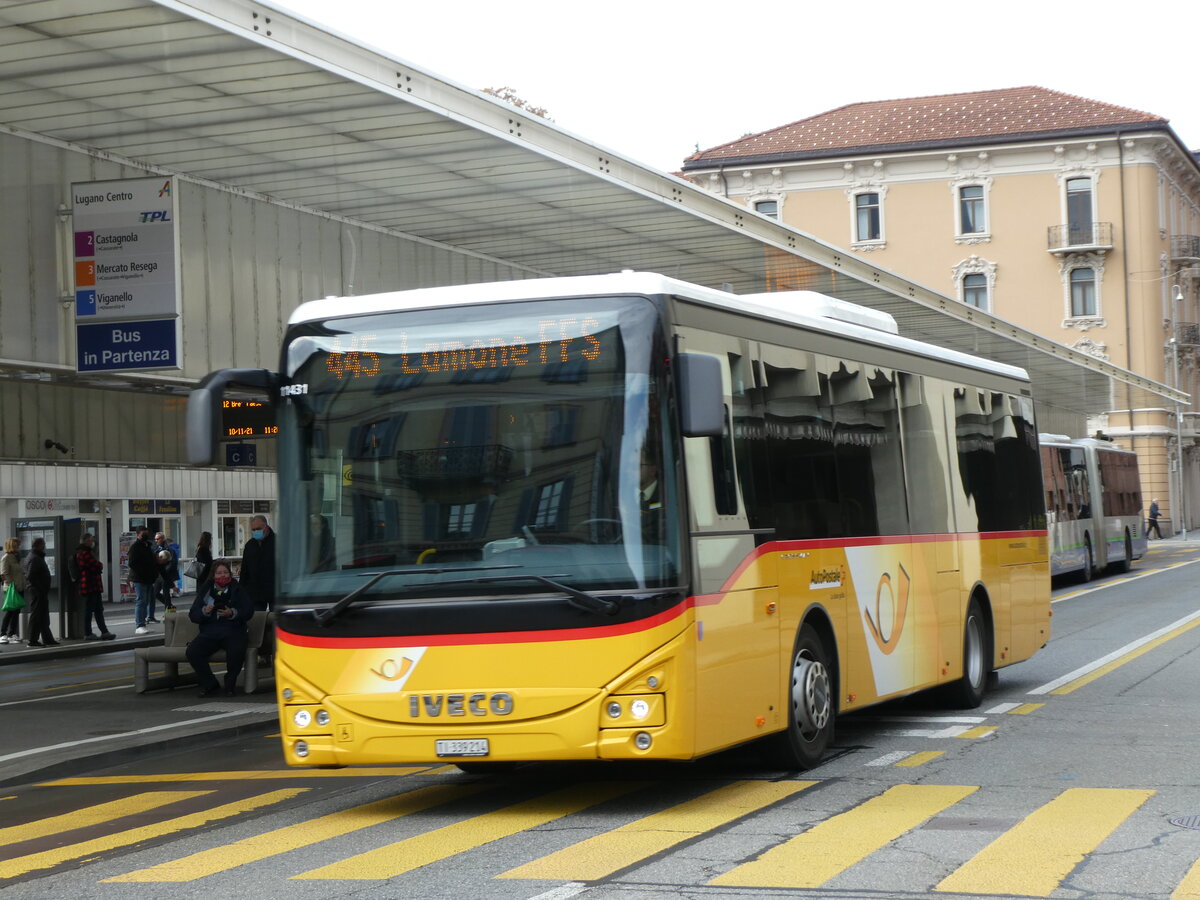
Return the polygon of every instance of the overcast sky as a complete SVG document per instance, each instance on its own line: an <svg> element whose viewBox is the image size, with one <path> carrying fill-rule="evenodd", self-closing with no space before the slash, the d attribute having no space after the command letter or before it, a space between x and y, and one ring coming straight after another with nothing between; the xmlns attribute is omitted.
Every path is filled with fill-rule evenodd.
<svg viewBox="0 0 1200 900"><path fill-rule="evenodd" d="M985 5L929 0L906 5L890 0L815 3L802 0L759 0L753 3L669 4L647 0L613 0L594 4L564 0L451 0L421 4L392 0L270 0L281 7L458 84L475 89L510 86L533 105L545 107L558 125L596 144L656 168L674 172L689 153L856 102L1036 85L1165 116L1186 146L1200 150L1200 71L1193 39L1200 21L1200 4L1192 0L1143 0L1127 7L1020 0Z"/></svg>

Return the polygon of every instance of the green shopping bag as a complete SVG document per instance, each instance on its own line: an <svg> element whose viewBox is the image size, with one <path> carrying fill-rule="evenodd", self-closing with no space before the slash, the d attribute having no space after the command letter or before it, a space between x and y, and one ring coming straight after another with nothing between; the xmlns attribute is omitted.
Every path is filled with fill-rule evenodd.
<svg viewBox="0 0 1200 900"><path fill-rule="evenodd" d="M25 602L20 592L18 592L13 584L9 583L5 589L3 605L0 608L4 611L19 610L25 608Z"/></svg>

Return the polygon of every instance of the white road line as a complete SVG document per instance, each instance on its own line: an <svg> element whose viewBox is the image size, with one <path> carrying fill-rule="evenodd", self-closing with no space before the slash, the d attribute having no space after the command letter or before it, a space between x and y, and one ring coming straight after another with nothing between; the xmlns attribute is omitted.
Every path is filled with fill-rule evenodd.
<svg viewBox="0 0 1200 900"><path fill-rule="evenodd" d="M577 896L590 887L586 884L577 882L570 882L529 898L529 900L564 900Z"/></svg>
<svg viewBox="0 0 1200 900"><path fill-rule="evenodd" d="M117 690L129 690L131 686L127 683L121 685L63 694L41 696L0 703L0 707L4 707L24 704L36 702L42 702L56 700L63 698L75 697Z"/></svg>
<svg viewBox="0 0 1200 900"><path fill-rule="evenodd" d="M885 755L869 762L865 763L866 766L876 766L880 767L892 765L900 761L913 755L914 751L895 751Z"/></svg>
<svg viewBox="0 0 1200 900"><path fill-rule="evenodd" d="M868 714L854 717L854 721L867 723L884 722L911 723L958 724L981 724L987 721L986 716L873 716ZM839 726L853 724L844 720L839 720Z"/></svg>
<svg viewBox="0 0 1200 900"><path fill-rule="evenodd" d="M118 734L101 736L70 741L52 745L25 750L0 756L0 763L57 750L71 748L81 745L115 740L190 726L227 718L243 715L242 711L234 713L226 713L135 730Z"/></svg>
<svg viewBox="0 0 1200 900"><path fill-rule="evenodd" d="M1200 558L1169 565L1160 569L1155 569L1131 576L1116 579L1071 592L1056 599L1051 599L1052 604L1079 597L1115 586L1125 585L1141 579L1166 572L1181 567L1200 562Z"/></svg>
<svg viewBox="0 0 1200 900"><path fill-rule="evenodd" d="M1039 695L1048 693L1063 685L1083 676L1136 649L1180 627L1200 618L1199 610L1156 631L1142 637L1108 654L1054 680L1029 691L1029 695Z"/></svg>
<svg viewBox="0 0 1200 900"><path fill-rule="evenodd" d="M1014 702L1005 702L997 705L985 711L989 715L1006 713L1022 705L1022 704Z"/></svg>

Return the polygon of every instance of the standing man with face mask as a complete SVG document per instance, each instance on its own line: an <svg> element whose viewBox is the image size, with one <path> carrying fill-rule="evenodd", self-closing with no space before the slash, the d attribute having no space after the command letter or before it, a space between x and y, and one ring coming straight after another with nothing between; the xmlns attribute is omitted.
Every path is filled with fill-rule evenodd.
<svg viewBox="0 0 1200 900"><path fill-rule="evenodd" d="M273 610L275 599L276 583L275 534L270 527L265 516L256 514L251 521L251 538L244 547L238 580L243 590L250 598L256 610ZM268 622L259 654L264 661L271 657L273 635Z"/></svg>

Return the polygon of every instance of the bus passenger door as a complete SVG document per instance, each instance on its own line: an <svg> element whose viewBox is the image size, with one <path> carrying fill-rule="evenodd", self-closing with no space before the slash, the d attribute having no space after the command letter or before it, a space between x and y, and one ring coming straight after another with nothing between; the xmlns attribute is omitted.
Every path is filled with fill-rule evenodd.
<svg viewBox="0 0 1200 900"><path fill-rule="evenodd" d="M747 509L747 484L752 463L745 436L762 430L754 427L753 377L747 341L701 330L681 329L678 349L717 356L722 367L724 428L721 436L684 438L684 449L695 605L696 673L696 752L703 753L740 742L786 725L779 671L779 626L776 566L773 555L758 552L762 536L752 529Z"/></svg>

